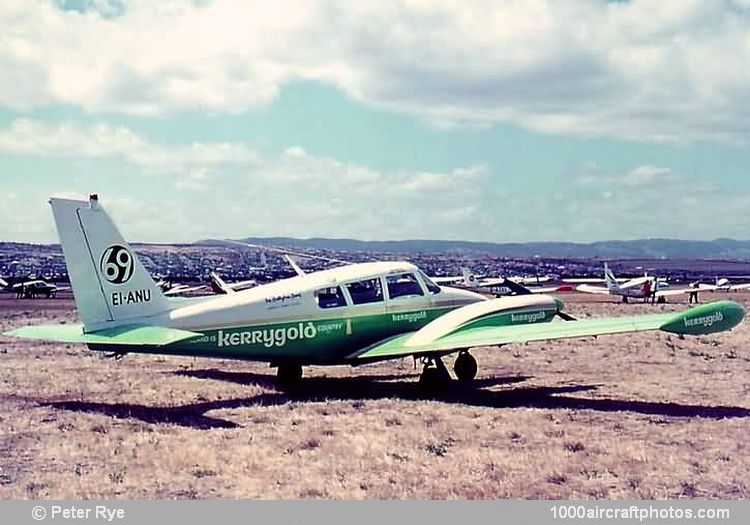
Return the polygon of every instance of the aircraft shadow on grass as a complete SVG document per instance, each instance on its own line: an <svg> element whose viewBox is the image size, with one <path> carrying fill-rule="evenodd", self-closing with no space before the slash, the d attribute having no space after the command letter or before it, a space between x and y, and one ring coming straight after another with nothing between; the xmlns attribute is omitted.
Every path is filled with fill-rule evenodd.
<svg viewBox="0 0 750 525"><path fill-rule="evenodd" d="M392 381L406 376L371 376L306 378L293 392L272 392L249 397L201 402L177 406L153 406L124 403L103 403L79 401L67 401L39 403L60 410L102 414L117 419L133 418L151 424L165 423L198 429L235 428L242 426L231 421L207 415L209 411L279 405L291 402L356 401L386 399L423 400L427 398L415 381ZM596 390L598 385L542 386L524 386L501 390L488 390L489 387L523 382L531 377L525 376L477 379L470 385L457 383L450 386L445 393L430 398L441 402L479 407L590 410L601 412L627 412L665 417L718 419L750 417L750 410L745 407L690 405L676 403L575 397L566 394ZM211 369L174 372L178 375L201 379L225 381L243 385L252 385L276 389L273 376L248 372L230 372Z"/></svg>

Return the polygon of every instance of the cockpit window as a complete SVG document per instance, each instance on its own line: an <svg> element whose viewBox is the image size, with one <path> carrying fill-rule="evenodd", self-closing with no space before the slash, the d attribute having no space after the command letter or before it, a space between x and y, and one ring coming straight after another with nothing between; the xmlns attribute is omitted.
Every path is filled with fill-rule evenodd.
<svg viewBox="0 0 750 525"><path fill-rule="evenodd" d="M334 287L329 287L320 289L315 291L316 301L319 307L324 309L341 307L346 306L346 301L342 291L338 285Z"/></svg>
<svg viewBox="0 0 750 525"><path fill-rule="evenodd" d="M430 294L436 294L440 293L441 289L438 285L431 281L429 277L422 272L420 272L421 277L427 289Z"/></svg>
<svg viewBox="0 0 750 525"><path fill-rule="evenodd" d="M424 293L416 277L413 273L402 273L404 274L387 275L387 286L390 299L395 299L400 297L415 296L423 296Z"/></svg>
<svg viewBox="0 0 750 525"><path fill-rule="evenodd" d="M346 285L354 305L379 302L383 301L383 295L380 278L367 279L369 280L353 282Z"/></svg>

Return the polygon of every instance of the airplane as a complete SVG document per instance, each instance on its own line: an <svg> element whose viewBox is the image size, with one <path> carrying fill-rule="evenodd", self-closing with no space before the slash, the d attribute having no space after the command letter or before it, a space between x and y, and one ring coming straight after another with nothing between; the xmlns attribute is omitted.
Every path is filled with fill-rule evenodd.
<svg viewBox="0 0 750 525"><path fill-rule="evenodd" d="M750 289L750 283L736 284L732 284L728 278L718 278L717 276L713 289L716 291L721 291L725 292L746 290Z"/></svg>
<svg viewBox="0 0 750 525"><path fill-rule="evenodd" d="M214 270L209 275L211 282L211 287L215 294L229 294L233 293L257 286L257 281L253 280L248 280L229 283L225 282Z"/></svg>
<svg viewBox="0 0 750 525"><path fill-rule="evenodd" d="M577 291L588 293L620 296L623 303L627 303L630 298L637 298L645 300L654 297L657 302L664 303L667 297L713 290L712 286L697 283L689 288L673 289L668 289L668 283L647 275L629 280L621 284L605 261L604 266L604 279L607 287L600 287L587 284L582 284L576 287ZM658 290L652 291L655 282Z"/></svg>
<svg viewBox="0 0 750 525"><path fill-rule="evenodd" d="M178 296L207 289L206 285L191 286L183 284L174 284L167 280L162 279L156 282L156 284L162 291L165 296Z"/></svg>
<svg viewBox="0 0 750 525"><path fill-rule="evenodd" d="M27 326L8 331L5 336L84 344L91 350L108 352L117 357L130 353L227 358L264 362L277 369L277 381L284 387L292 387L301 381L304 365L356 365L411 356L424 364L418 382L430 392L445 387L452 378L442 358L457 353L452 369L458 380L469 382L477 376L478 365L470 350L475 347L643 331L661 331L674 334L698 335L728 331L741 322L746 311L733 301L718 301L676 313L564 321L559 319L565 304L558 298L541 294L489 299L475 292L435 284L416 266L407 262L366 262L299 275L231 294L184 299L168 298L163 294L94 194L87 200L49 199L82 324Z"/></svg>
<svg viewBox="0 0 750 525"><path fill-rule="evenodd" d="M464 266L462 269L462 276L430 277L436 284L452 284L464 288L477 291L485 291L497 296L558 293L573 291L573 287L567 284L545 287L538 287L525 286L526 278L510 277L489 278L479 279L473 272ZM549 276L541 279L550 280Z"/></svg>

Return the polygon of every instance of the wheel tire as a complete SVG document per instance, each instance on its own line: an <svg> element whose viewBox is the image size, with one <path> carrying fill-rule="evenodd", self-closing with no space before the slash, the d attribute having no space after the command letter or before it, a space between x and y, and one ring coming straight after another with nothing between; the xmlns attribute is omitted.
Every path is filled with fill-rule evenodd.
<svg viewBox="0 0 750 525"><path fill-rule="evenodd" d="M430 367L424 369L420 375L419 380L419 385L427 394L436 394L442 391L444 386L449 382L450 376L446 377L446 374L442 371L435 367Z"/></svg>
<svg viewBox="0 0 750 525"><path fill-rule="evenodd" d="M299 365L280 365L277 370L277 380L279 385L286 388L294 387L299 384L303 374L302 367Z"/></svg>
<svg viewBox="0 0 750 525"><path fill-rule="evenodd" d="M476 360L470 353L460 353L457 357L454 363L453 369L458 381L467 382L474 380L478 371L478 365Z"/></svg>

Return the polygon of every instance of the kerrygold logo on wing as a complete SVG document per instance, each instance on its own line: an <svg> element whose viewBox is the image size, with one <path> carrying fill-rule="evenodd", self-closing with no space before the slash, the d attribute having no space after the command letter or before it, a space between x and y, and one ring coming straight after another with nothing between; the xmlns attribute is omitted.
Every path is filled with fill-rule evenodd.
<svg viewBox="0 0 750 525"><path fill-rule="evenodd" d="M542 311L538 311L536 312L525 313L515 314L511 314L511 322L516 323L534 323L546 319L546 312Z"/></svg>
<svg viewBox="0 0 750 525"><path fill-rule="evenodd" d="M684 323L685 327L694 327L696 326L709 327L716 323L724 321L724 315L719 310L714 313L709 315L699 317L691 318L685 318Z"/></svg>

